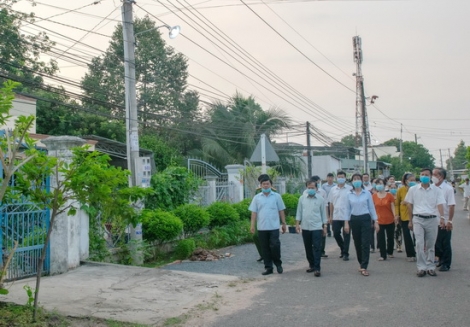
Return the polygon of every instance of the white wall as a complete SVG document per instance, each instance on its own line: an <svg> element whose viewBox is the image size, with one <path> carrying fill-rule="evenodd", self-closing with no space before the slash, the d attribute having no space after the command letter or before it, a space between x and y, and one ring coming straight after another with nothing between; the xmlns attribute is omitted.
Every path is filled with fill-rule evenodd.
<svg viewBox="0 0 470 327"><path fill-rule="evenodd" d="M6 126L1 126L0 129L4 129L6 128L13 129L15 120L20 116L27 116L32 115L36 117L36 100L34 99L18 95L16 95L13 103L13 107L10 111L11 118L7 122ZM36 120L35 120L32 127L29 131L31 133L36 133Z"/></svg>
<svg viewBox="0 0 470 327"><path fill-rule="evenodd" d="M341 169L341 160L337 158L333 157L329 155L322 156L312 156L312 175L317 175L323 180L325 180L328 173L332 172L334 173ZM308 156L301 156L307 166L308 163ZM310 176L306 176L309 178Z"/></svg>

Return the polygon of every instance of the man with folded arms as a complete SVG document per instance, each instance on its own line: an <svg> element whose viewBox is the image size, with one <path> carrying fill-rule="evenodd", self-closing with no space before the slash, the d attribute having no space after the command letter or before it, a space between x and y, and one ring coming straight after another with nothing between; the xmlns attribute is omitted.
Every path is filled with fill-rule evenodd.
<svg viewBox="0 0 470 327"><path fill-rule="evenodd" d="M431 276L436 276L436 266L434 262L435 256L435 245L437 237L438 227L445 228L445 221L443 205L445 201L443 193L441 189L437 187L431 187L430 183L432 174L432 170L428 168L422 168L420 175L421 184L409 188L408 192L405 198L405 202L407 202L409 213L409 228L414 232L416 240L416 245L418 277L423 277L427 274ZM436 215L436 207L439 216Z"/></svg>

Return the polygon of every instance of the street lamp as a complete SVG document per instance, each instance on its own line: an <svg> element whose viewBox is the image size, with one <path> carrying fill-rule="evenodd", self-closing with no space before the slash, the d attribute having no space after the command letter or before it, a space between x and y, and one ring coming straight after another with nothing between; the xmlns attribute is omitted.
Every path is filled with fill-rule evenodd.
<svg viewBox="0 0 470 327"><path fill-rule="evenodd" d="M125 105L126 111L126 144L128 169L131 173L129 181L129 186L134 186L141 185L141 180L139 181L137 174L137 162L140 156L140 152L138 130L138 119L137 108L135 66L135 37L140 34L144 33L148 31L164 27L168 28L170 39L174 39L181 31L179 26L170 27L169 25L162 25L134 34L133 19L133 10L132 5L136 2L133 0L123 0L122 10L123 32L124 54ZM139 242L142 240L142 229L140 224L134 228L130 227L130 239ZM142 264L142 257L138 255L132 258L135 264Z"/></svg>

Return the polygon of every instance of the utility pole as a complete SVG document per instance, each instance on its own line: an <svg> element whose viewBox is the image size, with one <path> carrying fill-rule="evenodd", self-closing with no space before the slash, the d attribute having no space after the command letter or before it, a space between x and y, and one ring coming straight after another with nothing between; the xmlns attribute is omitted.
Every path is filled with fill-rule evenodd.
<svg viewBox="0 0 470 327"><path fill-rule="evenodd" d="M443 164L443 160L442 153L441 149L439 149L440 154L440 158L441 168L444 168Z"/></svg>
<svg viewBox="0 0 470 327"><path fill-rule="evenodd" d="M400 145L399 143L400 149L400 163L404 162L403 161L403 135L402 137L403 131L403 125L401 122L400 141Z"/></svg>
<svg viewBox="0 0 470 327"><path fill-rule="evenodd" d="M361 65L363 60L361 44L361 39L358 35L353 37L354 57L354 61L356 65L356 124L358 124L358 113L360 109L361 114L362 134L363 160L364 163L363 168L364 173L369 173L368 156L368 146L370 143L370 138L368 128L368 122L366 106L364 87Z"/></svg>
<svg viewBox="0 0 470 327"><path fill-rule="evenodd" d="M307 170L308 178L311 178L312 176L312 152L311 148L310 129L310 124L308 121L306 124L307 142L307 149L308 153L307 156L308 162L308 166Z"/></svg>
<svg viewBox="0 0 470 327"><path fill-rule="evenodd" d="M454 179L453 165L452 160L450 149L449 147L448 152L449 158L450 172L450 176L451 176L450 180L453 181Z"/></svg>
<svg viewBox="0 0 470 327"><path fill-rule="evenodd" d="M127 154L128 168L131 173L129 181L129 186L136 186L141 184L137 180L137 172L136 168L140 155L139 149L138 122L137 107L136 88L135 65L135 39L133 21L133 8L134 0L123 0L122 11L123 34L124 54L125 88L126 125L126 136ZM136 227L130 226L130 239L135 243L139 243L142 241L142 228L140 223ZM133 263L138 265L143 263L142 254L135 250L133 256ZM136 244L135 249L140 247Z"/></svg>
<svg viewBox="0 0 470 327"><path fill-rule="evenodd" d="M415 138L415 143L418 144L418 140L417 142L418 139L417 134L414 134Z"/></svg>

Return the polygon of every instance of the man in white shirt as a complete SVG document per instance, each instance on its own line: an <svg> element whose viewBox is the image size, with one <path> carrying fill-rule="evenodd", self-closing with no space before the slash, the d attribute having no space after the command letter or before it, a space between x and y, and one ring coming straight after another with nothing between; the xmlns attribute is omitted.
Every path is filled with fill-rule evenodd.
<svg viewBox="0 0 470 327"><path fill-rule="evenodd" d="M464 196L463 194L465 200L463 210L465 211L469 211L469 206L468 206L470 195L470 185L469 178L466 178L464 183L458 186L463 190L464 194Z"/></svg>
<svg viewBox="0 0 470 327"><path fill-rule="evenodd" d="M328 198L330 190L338 184L334 183L334 174L332 173L328 173L326 178L327 182L327 183L321 185L321 187L326 193L325 201L327 205L327 217L331 216L330 215L329 211L329 207ZM328 223L327 228L327 236L330 237L331 237L331 228L330 223Z"/></svg>
<svg viewBox="0 0 470 327"><path fill-rule="evenodd" d="M439 260L437 267L440 267L439 271L448 271L451 266L452 257L451 238L453 226L453 219L455 207L455 199L453 187L446 182L446 170L442 168L434 168L432 179L434 186L440 188L443 193L445 201L443 208L445 220L445 227L438 226L438 233L435 248L435 253Z"/></svg>
<svg viewBox="0 0 470 327"><path fill-rule="evenodd" d="M370 175L368 173L364 173L362 176L362 180L364 189L370 192L372 189L372 184L370 182Z"/></svg>
<svg viewBox="0 0 470 327"><path fill-rule="evenodd" d="M341 251L340 257L345 261L349 261L349 254L350 236L349 231L345 233L344 229L345 221L350 219L347 216L347 210L348 206L347 197L348 192L353 188L346 184L346 175L343 171L337 172L337 181L338 185L332 188L328 196L329 208L329 221L333 229L333 235ZM343 235L341 235L341 230L343 230Z"/></svg>
<svg viewBox="0 0 470 327"><path fill-rule="evenodd" d="M430 183L432 172L430 168L422 168L420 175L421 184L409 188L408 192L405 198L405 202L407 202L409 215L409 228L414 231L416 241L416 245L418 277L423 277L427 274L431 276L436 276L434 258L435 260L435 246L438 226L445 227L445 220L443 208L445 201L442 190L437 187L431 187ZM440 218L435 214L438 210Z"/></svg>

